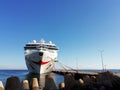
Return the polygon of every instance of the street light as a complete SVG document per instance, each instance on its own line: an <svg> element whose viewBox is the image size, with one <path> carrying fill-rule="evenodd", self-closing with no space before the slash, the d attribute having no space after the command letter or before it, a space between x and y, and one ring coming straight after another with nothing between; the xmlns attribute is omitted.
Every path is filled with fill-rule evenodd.
<svg viewBox="0 0 120 90"><path fill-rule="evenodd" d="M103 54L104 50L99 50L101 58L102 65L102 69L104 72L104 65L103 58Z"/></svg>

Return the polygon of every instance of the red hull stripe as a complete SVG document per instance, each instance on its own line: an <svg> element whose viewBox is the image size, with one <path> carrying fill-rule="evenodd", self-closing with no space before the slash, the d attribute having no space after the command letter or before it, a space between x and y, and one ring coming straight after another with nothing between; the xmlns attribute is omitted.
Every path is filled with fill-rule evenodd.
<svg viewBox="0 0 120 90"><path fill-rule="evenodd" d="M41 66L42 65L46 64L51 61L46 61L48 62L40 62Z"/></svg>
<svg viewBox="0 0 120 90"><path fill-rule="evenodd" d="M32 61L35 63L40 65L44 65L50 62L52 60L45 62L42 61L41 63L41 61L37 62Z"/></svg>

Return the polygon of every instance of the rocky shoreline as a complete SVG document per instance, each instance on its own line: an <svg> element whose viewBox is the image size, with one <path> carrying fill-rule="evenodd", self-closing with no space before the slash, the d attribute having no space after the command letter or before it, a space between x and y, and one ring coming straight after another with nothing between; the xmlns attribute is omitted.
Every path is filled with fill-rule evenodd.
<svg viewBox="0 0 120 90"><path fill-rule="evenodd" d="M107 71L108 72L102 72L97 74L91 75L92 74L88 75L90 74L85 75L78 73L68 73L68 72L61 75L64 75L64 82L62 82L59 84L59 88L56 87L53 76L52 74L46 76L45 79L45 87L41 88L40 88L39 84L39 80L37 80L37 77L33 77L32 76L31 81L27 80L27 79L22 82L20 82L19 78L14 76L11 77L7 79L7 81L5 87L3 86L1 80L0 83L0 90L120 90L120 76L117 75L111 72Z"/></svg>
<svg viewBox="0 0 120 90"><path fill-rule="evenodd" d="M120 90L120 77L111 72L107 71L107 72L98 73L98 75L96 76L90 76L88 75L82 76L78 73L70 74L72 73L66 74L64 76L64 82L60 84L60 90Z"/></svg>

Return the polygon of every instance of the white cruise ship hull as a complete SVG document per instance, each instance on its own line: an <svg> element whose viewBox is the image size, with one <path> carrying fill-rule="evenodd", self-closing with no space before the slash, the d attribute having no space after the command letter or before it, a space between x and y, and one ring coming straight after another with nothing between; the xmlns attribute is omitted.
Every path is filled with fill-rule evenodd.
<svg viewBox="0 0 120 90"><path fill-rule="evenodd" d="M25 56L26 64L28 69L30 73L37 73L41 74L51 72L53 70L54 66L55 60L57 57L57 52L52 50L52 51L38 50L27 50Z"/></svg>

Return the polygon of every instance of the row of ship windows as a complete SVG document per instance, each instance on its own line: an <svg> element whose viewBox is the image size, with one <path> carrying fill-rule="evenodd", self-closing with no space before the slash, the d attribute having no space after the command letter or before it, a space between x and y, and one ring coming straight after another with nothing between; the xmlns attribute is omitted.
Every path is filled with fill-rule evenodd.
<svg viewBox="0 0 120 90"><path fill-rule="evenodd" d="M45 47L52 47L56 48L56 46L48 45L43 45L45 46L37 44L33 45L35 44L32 44L28 45L30 44L26 45L27 46L34 46Z"/></svg>
<svg viewBox="0 0 120 90"><path fill-rule="evenodd" d="M23 47L26 49L37 49L39 48L33 47ZM59 50L56 48L46 48L48 49L55 50ZM43 48L43 47L42 46L42 48ZM45 48L45 47L44 46L44 48Z"/></svg>

